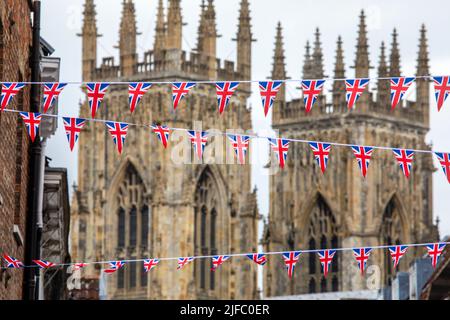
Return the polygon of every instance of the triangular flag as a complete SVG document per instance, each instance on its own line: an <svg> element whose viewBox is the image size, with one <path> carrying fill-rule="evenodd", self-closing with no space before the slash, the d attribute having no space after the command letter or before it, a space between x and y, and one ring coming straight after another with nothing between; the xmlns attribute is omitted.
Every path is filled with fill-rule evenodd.
<svg viewBox="0 0 450 320"><path fill-rule="evenodd" d="M259 265L264 266L266 264L267 260L266 255L262 253L258 253L256 254L248 254L247 257Z"/></svg>
<svg viewBox="0 0 450 320"><path fill-rule="evenodd" d="M303 80L301 83L302 88L303 92L303 98L305 106L306 112L309 112L312 108L317 99L318 95L322 92L323 85L324 87L325 80Z"/></svg>
<svg viewBox="0 0 450 320"><path fill-rule="evenodd" d="M181 82L179 83L173 83L172 86L172 98L174 110L176 109L178 105L185 96L185 95L189 93L189 92L196 84L192 82Z"/></svg>
<svg viewBox="0 0 450 320"><path fill-rule="evenodd" d="M450 183L450 154L448 153L443 153L435 152L436 156L437 156L443 171L446 176L449 183Z"/></svg>
<svg viewBox="0 0 450 320"><path fill-rule="evenodd" d="M47 269L56 266L56 264L45 260L32 260L35 264L39 266L40 269Z"/></svg>
<svg viewBox="0 0 450 320"><path fill-rule="evenodd" d="M280 167L283 169L285 165L287 157L287 155L289 147L289 143L290 141L286 139L274 138L268 138L269 141L272 149L276 155L278 159Z"/></svg>
<svg viewBox="0 0 450 320"><path fill-rule="evenodd" d="M158 139L160 140L164 147L165 148L167 148L170 131L170 130L167 126L161 125L152 125L153 132L157 135Z"/></svg>
<svg viewBox="0 0 450 320"><path fill-rule="evenodd" d="M33 143L35 139L39 132L39 124L40 126L42 116L41 113L24 112L20 112L19 114L24 122L27 131Z"/></svg>
<svg viewBox="0 0 450 320"><path fill-rule="evenodd" d="M145 259L144 262L144 268L145 272L149 272L150 271L157 266L157 264L161 261L158 259Z"/></svg>
<svg viewBox="0 0 450 320"><path fill-rule="evenodd" d="M441 109L450 92L450 76L439 76L437 77L433 77L435 93L436 103L437 101L438 112Z"/></svg>
<svg viewBox="0 0 450 320"><path fill-rule="evenodd" d="M353 253L356 260L357 260L358 266L361 272L361 275L363 275L371 252L372 250L372 248L368 247L366 248L361 248L353 249Z"/></svg>
<svg viewBox="0 0 450 320"><path fill-rule="evenodd" d="M70 149L72 151L79 137L79 135L87 120L79 118L75 118L63 117L64 126Z"/></svg>
<svg viewBox="0 0 450 320"><path fill-rule="evenodd" d="M288 277L291 278L292 278L295 266L299 259L301 252L299 251L293 251L289 252L286 252L282 253L283 259L284 259L285 267L288 273Z"/></svg>
<svg viewBox="0 0 450 320"><path fill-rule="evenodd" d="M214 271L227 260L231 257L230 256L222 255L218 256L214 256L212 259L212 266L211 271Z"/></svg>
<svg viewBox="0 0 450 320"><path fill-rule="evenodd" d="M412 150L400 149L392 149L393 152L397 161L398 161L399 165L403 172L406 178L409 178L412 166L413 159L414 157L414 153Z"/></svg>
<svg viewBox="0 0 450 320"><path fill-rule="evenodd" d="M114 122L105 122L106 126L113 139L114 144L117 146L117 149L120 155L122 153L123 147L126 137L128 128L128 124L126 123Z"/></svg>
<svg viewBox="0 0 450 320"><path fill-rule="evenodd" d="M92 119L93 118L95 118L96 113L99 108L109 86L109 83L87 83L86 85L87 91L88 101L91 112Z"/></svg>
<svg viewBox="0 0 450 320"><path fill-rule="evenodd" d="M104 271L106 274L110 274L114 273L118 270L124 268L125 264L123 261L110 261L109 264L109 268L104 270Z"/></svg>
<svg viewBox="0 0 450 320"><path fill-rule="evenodd" d="M358 164L359 167L364 178L366 177L373 150L373 147L361 146L351 146L353 152L357 160Z"/></svg>
<svg viewBox="0 0 450 320"><path fill-rule="evenodd" d="M236 155L239 163L241 164L245 164L245 160L246 154L249 144L250 137L249 136L245 136L228 134L227 135L231 142Z"/></svg>
<svg viewBox="0 0 450 320"><path fill-rule="evenodd" d="M201 161L203 153L203 152L207 142L207 132L203 131L197 131L189 130L187 131L189 136L195 152L197 156Z"/></svg>
<svg viewBox="0 0 450 320"><path fill-rule="evenodd" d="M222 114L230 101L232 96L236 90L239 84L239 82L216 82L216 89L218 105L219 113Z"/></svg>
<svg viewBox="0 0 450 320"><path fill-rule="evenodd" d="M432 260L432 265L434 269L437 265L439 261L440 256L441 256L446 245L447 244L441 243L433 243L435 244L430 244L426 245L426 246L428 253Z"/></svg>
<svg viewBox="0 0 450 320"><path fill-rule="evenodd" d="M194 260L194 257L180 257L179 259L178 257L178 262L177 270L179 270L183 268L188 264Z"/></svg>
<svg viewBox="0 0 450 320"><path fill-rule="evenodd" d="M322 173L324 173L327 167L328 162L329 154L331 150L331 144L324 143L318 142L310 142L309 144L313 152L315 159L317 163L321 169Z"/></svg>
<svg viewBox="0 0 450 320"><path fill-rule="evenodd" d="M397 78L392 78L390 79L391 89L391 109L394 110L397 105L404 97L407 91L408 90L415 79L414 77L401 77Z"/></svg>
<svg viewBox="0 0 450 320"><path fill-rule="evenodd" d="M151 87L153 83L130 83L129 86L129 105L131 113L133 113L135 109L143 97Z"/></svg>
<svg viewBox="0 0 450 320"><path fill-rule="evenodd" d="M319 257L320 262L322 266L324 277L326 278L329 271L332 260L336 252L336 250L321 250L317 252Z"/></svg>
<svg viewBox="0 0 450 320"><path fill-rule="evenodd" d="M67 84L68 83L46 83L44 84L43 97L43 113L47 113L47 112L51 106L52 107L56 100Z"/></svg>
<svg viewBox="0 0 450 320"><path fill-rule="evenodd" d="M348 109L352 109L354 105L357 101L361 95L363 93L369 82L369 78L365 78L361 79L349 79L345 80L346 90L346 100L348 105Z"/></svg>
<svg viewBox="0 0 450 320"><path fill-rule="evenodd" d="M11 101L20 91L25 85L24 83L20 83L15 82L11 83L2 83L2 87L0 99L1 105L1 111L3 111Z"/></svg>
<svg viewBox="0 0 450 320"><path fill-rule="evenodd" d="M408 247L406 246L399 245L397 246L391 246L388 248L392 259L394 264L394 268L396 268L399 263L400 259L406 254Z"/></svg>
<svg viewBox="0 0 450 320"><path fill-rule="evenodd" d="M282 83L281 81L261 81L263 82L259 82L259 84L260 94L264 111L264 114L266 117L269 111L272 107L278 92L281 87Z"/></svg>

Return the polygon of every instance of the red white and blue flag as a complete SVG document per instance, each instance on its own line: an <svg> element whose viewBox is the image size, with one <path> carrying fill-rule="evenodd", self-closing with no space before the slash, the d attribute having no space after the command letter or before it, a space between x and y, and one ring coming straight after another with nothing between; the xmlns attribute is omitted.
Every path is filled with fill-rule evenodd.
<svg viewBox="0 0 450 320"><path fill-rule="evenodd" d="M153 132L157 135L158 139L160 140L164 147L165 148L167 148L170 131L170 130L167 126L161 125L152 125Z"/></svg>
<svg viewBox="0 0 450 320"><path fill-rule="evenodd" d="M6 267L9 268L13 268L17 269L25 267L24 266L22 262L18 260L11 256L9 256L5 254L3 254L3 258L6 262L7 263Z"/></svg>
<svg viewBox="0 0 450 320"><path fill-rule="evenodd" d="M450 183L450 154L448 153L443 153L435 152L436 155L442 168L444 173L446 176L449 183Z"/></svg>
<svg viewBox="0 0 450 320"><path fill-rule="evenodd" d="M96 113L98 110L109 86L109 83L87 83L86 85L87 91L88 101L91 112L92 119L93 118L95 118Z"/></svg>
<svg viewBox="0 0 450 320"><path fill-rule="evenodd" d="M187 131L191 141L194 148L194 151L199 159L201 160L202 158L203 152L207 142L207 132L203 131L197 131L189 130Z"/></svg>
<svg viewBox="0 0 450 320"><path fill-rule="evenodd" d="M268 138L269 141L272 149L276 155L278 159L280 167L283 169L285 165L287 157L287 155L289 147L289 140L280 138Z"/></svg>
<svg viewBox="0 0 450 320"><path fill-rule="evenodd" d="M407 246L399 245L397 246L392 246L388 247L390 254L394 264L394 268L396 268L399 263L401 258L405 255L408 249L408 247Z"/></svg>
<svg viewBox="0 0 450 320"><path fill-rule="evenodd" d="M188 264L194 260L194 257L180 257L179 259L178 257L178 262L177 270L179 270L183 268Z"/></svg>
<svg viewBox="0 0 450 320"><path fill-rule="evenodd" d="M32 142L34 142L34 141L37 136L39 132L39 126L41 122L42 117L41 113L23 112L19 113L26 127L27 132L30 137Z"/></svg>
<svg viewBox="0 0 450 320"><path fill-rule="evenodd" d="M297 263L300 257L301 253L300 251L292 251L290 252L286 252L282 253L283 259L284 259L285 267L288 273L288 277L291 278L292 278L296 263Z"/></svg>
<svg viewBox="0 0 450 320"><path fill-rule="evenodd" d="M174 110L176 109L178 105L181 101L189 92L196 84L192 82L183 82L179 83L172 83L172 98Z"/></svg>
<svg viewBox="0 0 450 320"><path fill-rule="evenodd" d="M438 111L440 111L440 110L448 96L450 92L450 76L439 76L437 77L433 77L435 93L436 103L437 103Z"/></svg>
<svg viewBox="0 0 450 320"><path fill-rule="evenodd" d="M320 263L321 263L324 276L325 277L327 277L327 275L330 269L331 264L335 254L336 254L336 250L321 250L317 252L319 257Z"/></svg>
<svg viewBox="0 0 450 320"><path fill-rule="evenodd" d="M435 243L433 244L427 244L426 246L428 253L432 260L432 265L434 269L437 265L439 261L439 259L441 255L442 254L446 244L442 243Z"/></svg>
<svg viewBox="0 0 450 320"><path fill-rule="evenodd" d="M55 266L57 264L44 260L32 260L35 264L39 266L40 269L47 269Z"/></svg>
<svg viewBox="0 0 450 320"><path fill-rule="evenodd" d="M372 250L373 249L369 247L367 248L361 248L353 249L353 253L356 260L357 260L358 266L361 272L361 275L363 275L371 252Z"/></svg>
<svg viewBox="0 0 450 320"><path fill-rule="evenodd" d="M315 159L320 168L323 174L324 173L327 167L328 162L329 154L331 150L331 144L324 143L318 142L310 142L309 144L313 152Z"/></svg>
<svg viewBox="0 0 450 320"><path fill-rule="evenodd" d="M87 120L79 118L75 118L63 117L64 126L67 138L69 143L70 149L72 151L79 137L79 135Z"/></svg>
<svg viewBox="0 0 450 320"><path fill-rule="evenodd" d="M212 257L212 264L211 271L214 271L221 265L230 258L230 256L222 255L218 255L220 256L216 256Z"/></svg>
<svg viewBox="0 0 450 320"><path fill-rule="evenodd" d="M240 164L245 164L245 160L246 154L249 144L250 137L249 136L245 136L228 134L229 135L227 135L231 142L234 150L236 154L238 160Z"/></svg>
<svg viewBox="0 0 450 320"><path fill-rule="evenodd" d="M1 111L3 111L15 96L19 93L21 89L25 87L25 83L20 83L14 82L12 83L2 83L2 87L0 99L1 101Z"/></svg>
<svg viewBox="0 0 450 320"><path fill-rule="evenodd" d="M110 274L114 273L118 270L124 268L125 264L123 261L110 261L109 263L109 267L108 269L104 269L104 271L106 274Z"/></svg>
<svg viewBox="0 0 450 320"><path fill-rule="evenodd" d="M46 83L44 84L43 97L43 113L46 113L53 105L67 84L68 83Z"/></svg>
<svg viewBox="0 0 450 320"><path fill-rule="evenodd" d="M113 139L113 141L116 146L119 153L120 154L122 153L123 147L126 137L128 128L128 124L126 123L114 122L105 122L106 126Z"/></svg>
<svg viewBox="0 0 450 320"><path fill-rule="evenodd" d="M408 90L415 79L414 77L399 77L397 78L392 78L390 79L391 89L391 96L390 94L391 102L391 108L393 111L397 105L404 97L407 91Z"/></svg>
<svg viewBox="0 0 450 320"><path fill-rule="evenodd" d="M262 253L258 253L256 254L248 254L247 257L259 265L264 266L266 264L267 260L266 255Z"/></svg>
<svg viewBox="0 0 450 320"><path fill-rule="evenodd" d="M152 83L143 83L139 82L141 83L130 83L129 86L129 104L131 113L133 113L137 106L140 102L142 98L152 86Z"/></svg>
<svg viewBox="0 0 450 320"><path fill-rule="evenodd" d="M80 270L88 265L88 263L75 263L74 265L73 263L72 269L73 271L77 271Z"/></svg>
<svg viewBox="0 0 450 320"><path fill-rule="evenodd" d="M266 117L269 111L272 107L278 92L281 87L282 83L281 81L263 81L259 83L260 94L262 101L262 106L263 104L264 112L264 113Z"/></svg>
<svg viewBox="0 0 450 320"><path fill-rule="evenodd" d="M366 177L373 150L373 148L372 147L360 146L351 146L353 152L357 160L358 164L359 167L364 178Z"/></svg>
<svg viewBox="0 0 450 320"><path fill-rule="evenodd" d="M149 272L150 271L157 266L160 261L159 259L145 259L144 262L144 268L145 272Z"/></svg>
<svg viewBox="0 0 450 320"><path fill-rule="evenodd" d="M319 94L321 94L325 81L326 80L303 80L301 83L302 88L303 92L303 98L306 112L310 112L313 106L316 101Z"/></svg>
<svg viewBox="0 0 450 320"><path fill-rule="evenodd" d="M400 149L394 149L392 150L399 164L399 165L403 172L407 179L408 178L409 178L411 172L412 164L414 156L414 152L412 150Z"/></svg>
<svg viewBox="0 0 450 320"><path fill-rule="evenodd" d="M231 99L232 94L233 95L237 88L239 84L239 82L216 82L216 89L218 105L219 113L222 114Z"/></svg>
<svg viewBox="0 0 450 320"><path fill-rule="evenodd" d="M369 82L369 78L363 78L359 79L349 79L345 80L346 90L346 100L348 105L348 109L352 109L354 105L357 101L361 95L363 93Z"/></svg>

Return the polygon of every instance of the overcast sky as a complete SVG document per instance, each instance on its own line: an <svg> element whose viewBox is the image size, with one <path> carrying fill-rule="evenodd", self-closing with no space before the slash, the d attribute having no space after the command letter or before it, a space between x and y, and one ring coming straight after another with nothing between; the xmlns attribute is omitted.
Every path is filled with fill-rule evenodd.
<svg viewBox="0 0 450 320"><path fill-rule="evenodd" d="M353 70L348 68L353 64L360 9L366 10L371 64L377 67L381 41L385 41L390 49L392 29L396 27L399 34L402 74L413 75L415 71L419 30L422 23L426 24L428 32L431 72L435 74L450 74L450 43L442 35L450 32L450 21L448 17L450 2L410 0L385 1L283 0L250 0L254 36L257 40L253 47L253 80L262 80L270 75L274 44L275 28L278 21L282 21L288 77L300 79L305 42L312 41L315 28L319 27L322 34L322 44L327 75L332 76L337 36L341 35L343 39L347 76L353 76ZM83 0L42 0L42 36L56 49L54 56L62 57L61 82L81 81L81 39L75 35L81 31ZM115 56L118 62L118 50L113 47L118 43L118 33L123 0L96 0L98 28L103 37L99 39L99 59L104 56ZM236 43L230 40L236 35L240 0L215 0L217 27L222 36L218 41L218 56L223 59L236 60ZM450 234L450 187L435 158L437 170L433 176L434 197L433 201L435 217L439 215L441 236ZM138 51L140 55L151 48L153 41L157 0L135 0L137 16L138 30L142 33L138 38ZM431 130L427 137L427 142L433 142L433 150L450 151L450 100L438 114L433 100L431 107ZM71 154L60 122L58 132L49 142L47 153L53 160L52 165L67 167L71 185L77 177L77 152ZM188 24L183 28L183 49L190 51L196 46L198 18L201 0L183 0L182 4L184 21ZM83 98L79 86L70 84L60 97L60 114L66 116L78 116L79 101ZM266 215L268 210L268 179L260 165L253 169L253 176L258 188L258 202L261 213ZM254 131L263 134L270 130L270 118L265 119L262 115L259 96L256 87L252 98ZM300 93L296 88L297 84L288 84L287 95L289 99L298 97ZM370 76L377 76L375 67Z"/></svg>

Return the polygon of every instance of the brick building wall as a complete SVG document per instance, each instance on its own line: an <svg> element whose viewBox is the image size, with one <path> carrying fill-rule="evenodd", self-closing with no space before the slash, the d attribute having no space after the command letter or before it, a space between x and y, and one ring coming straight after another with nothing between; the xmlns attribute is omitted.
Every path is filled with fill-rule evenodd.
<svg viewBox="0 0 450 320"><path fill-rule="evenodd" d="M24 260L25 236L25 231L29 181L30 140L27 135L23 124L16 113L2 112L0 116L0 253L6 253L22 261ZM31 74L29 62L32 41L31 16L31 0L1 0L0 5L0 82L12 82L29 81ZM0 270L0 300L7 299L22 299L22 292L23 272L18 270ZM30 110L30 86L26 86L13 100L7 108L19 110ZM22 243L13 236L14 225L18 226L22 239Z"/></svg>

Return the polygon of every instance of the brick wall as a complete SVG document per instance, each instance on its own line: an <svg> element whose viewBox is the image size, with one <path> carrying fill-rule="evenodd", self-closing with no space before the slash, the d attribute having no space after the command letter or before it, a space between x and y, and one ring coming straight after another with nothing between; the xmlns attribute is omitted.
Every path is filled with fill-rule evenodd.
<svg viewBox="0 0 450 320"><path fill-rule="evenodd" d="M7 253L22 261L24 260L24 244L15 240L13 233L14 224L18 225L23 241L25 241L25 222L26 216L29 179L29 153L30 141L25 131L24 126L18 115L13 113L3 112L0 116L0 253ZM0 82L13 81L29 81L31 74L29 63L32 36L30 14L31 16L29 0L1 0L0 5ZM23 272L19 270L0 270L0 300L7 299L21 299L22 293ZM29 98L30 86L26 86L22 92L14 99L8 108L20 110L30 110Z"/></svg>

